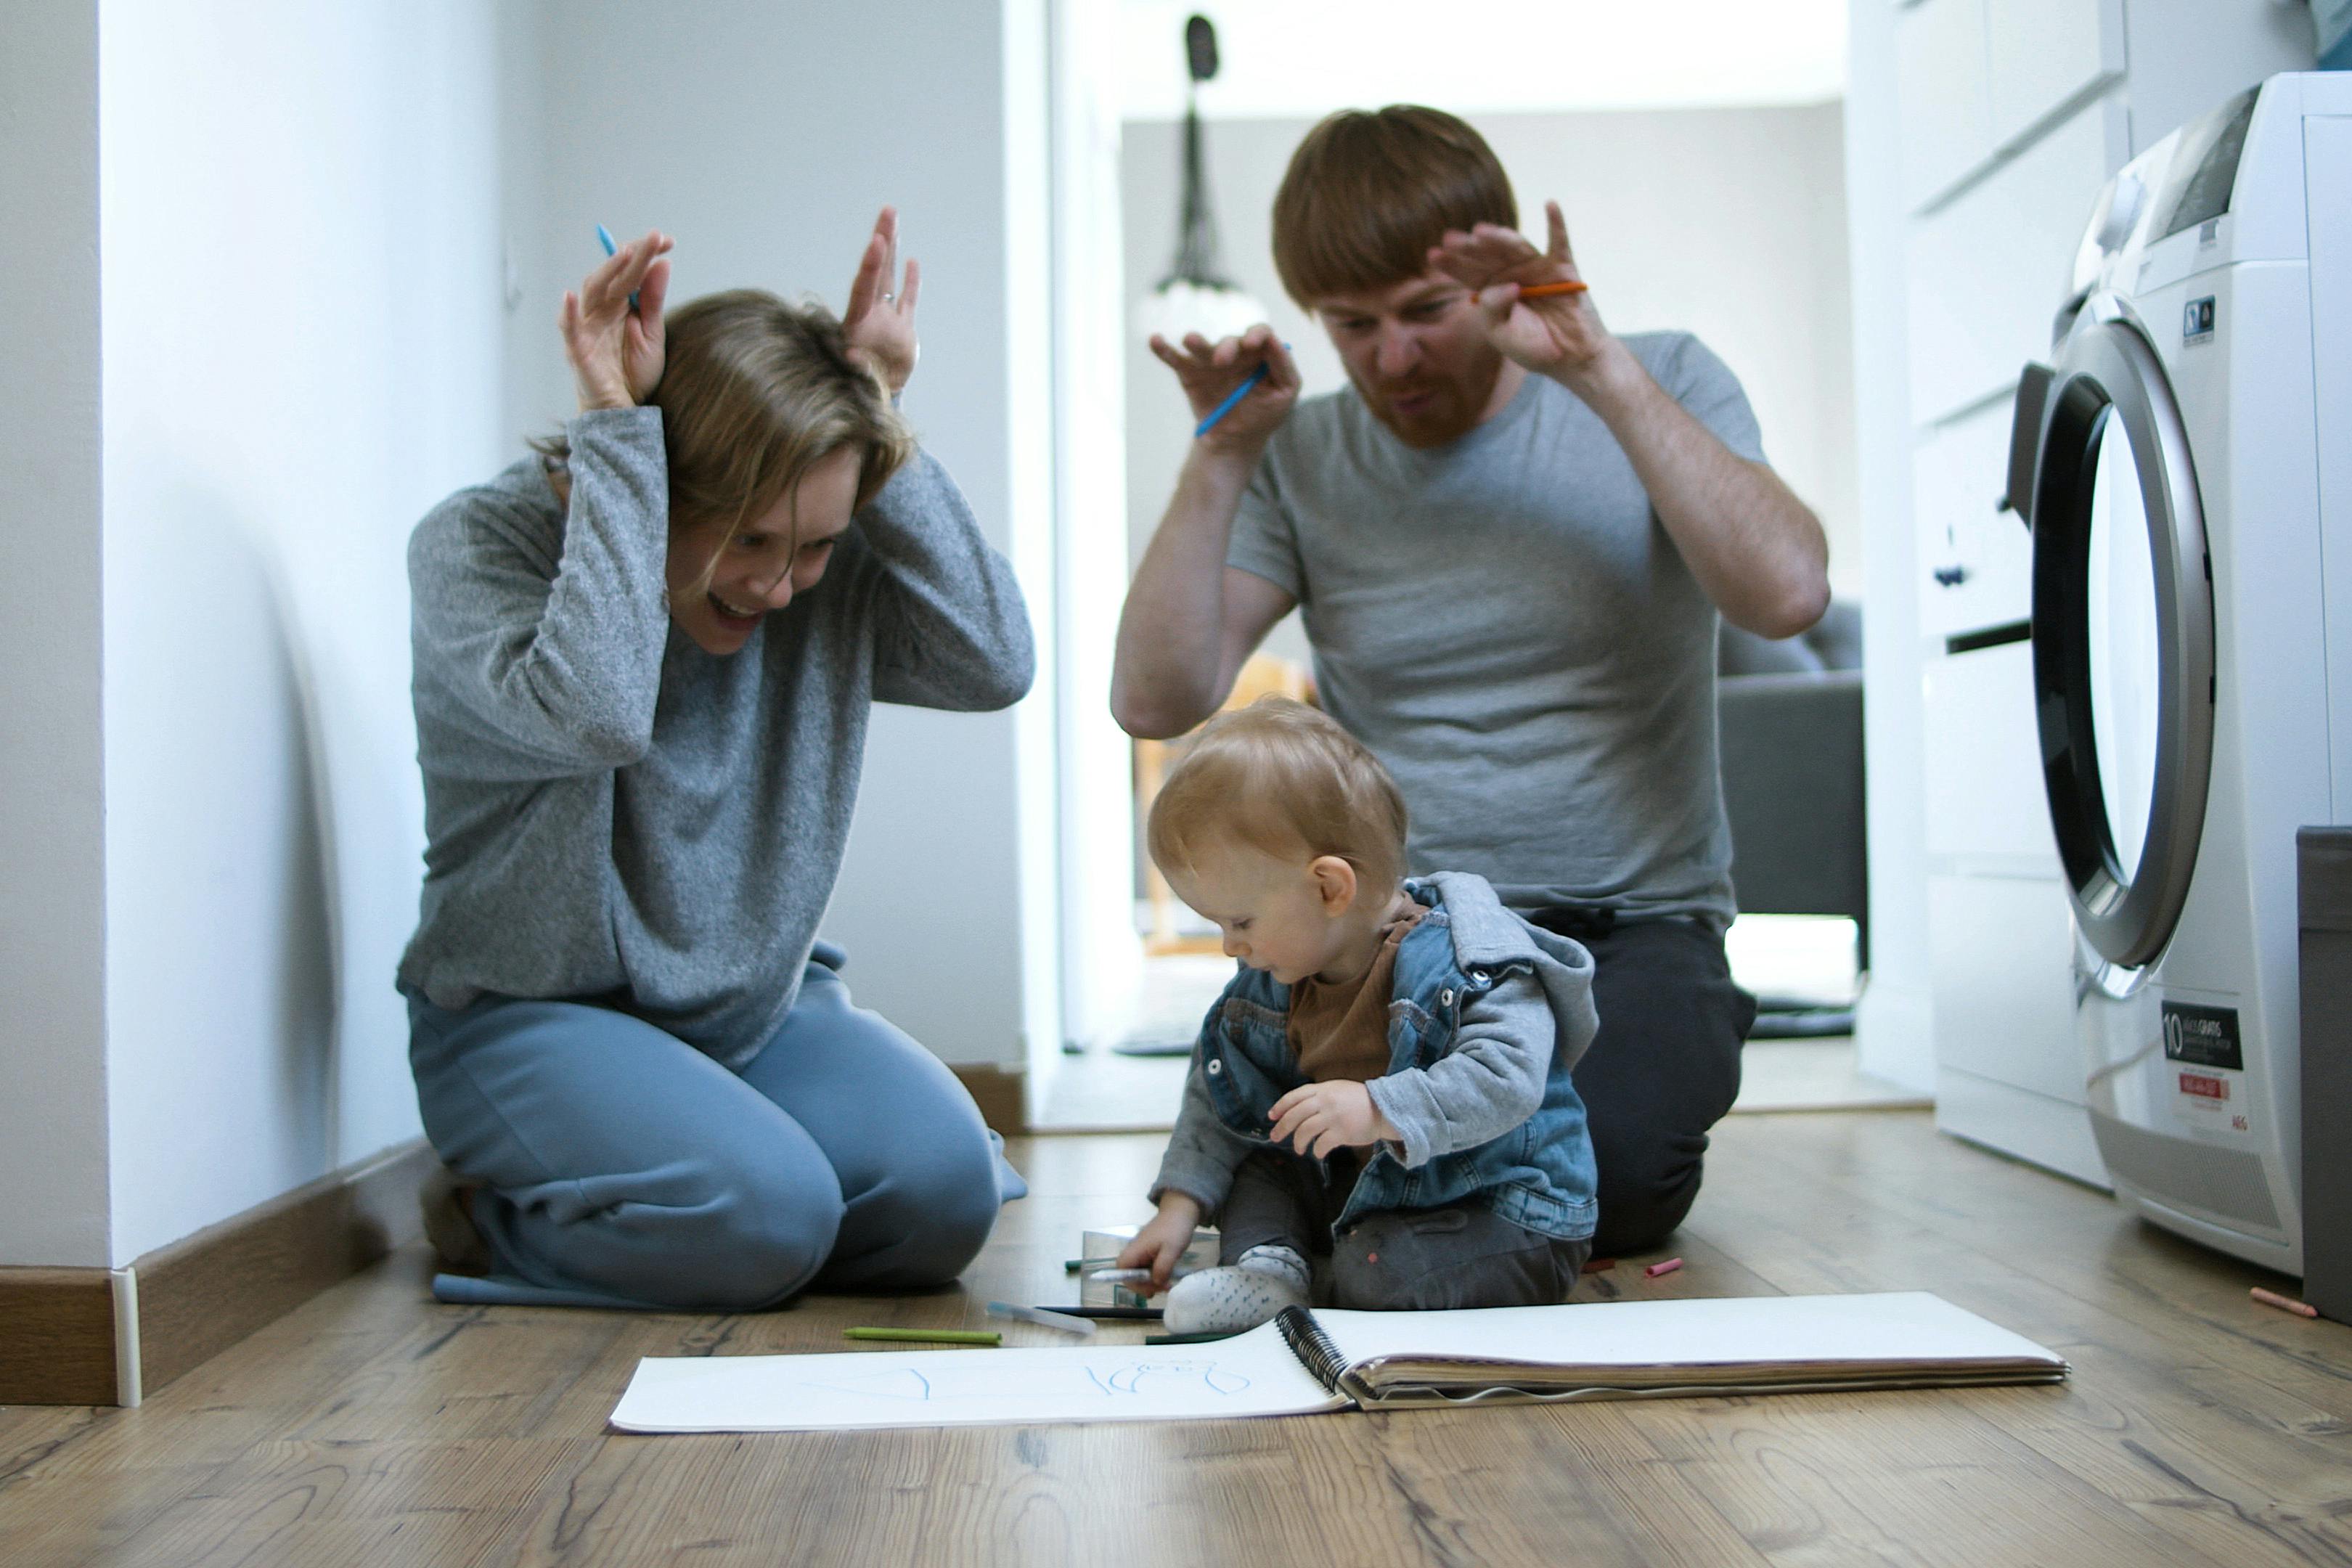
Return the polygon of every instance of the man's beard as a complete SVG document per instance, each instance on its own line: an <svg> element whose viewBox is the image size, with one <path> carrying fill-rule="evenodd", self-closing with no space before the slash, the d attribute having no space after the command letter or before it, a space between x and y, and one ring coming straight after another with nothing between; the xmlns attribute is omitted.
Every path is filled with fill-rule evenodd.
<svg viewBox="0 0 2352 1568"><path fill-rule="evenodd" d="M1423 448L1449 445L1476 426L1493 395L1503 363L1500 355L1475 386L1451 379L1370 392L1359 382L1357 390L1373 416L1407 446ZM1400 416L1390 405L1396 396L1418 396L1434 394L1424 405L1410 415Z"/></svg>

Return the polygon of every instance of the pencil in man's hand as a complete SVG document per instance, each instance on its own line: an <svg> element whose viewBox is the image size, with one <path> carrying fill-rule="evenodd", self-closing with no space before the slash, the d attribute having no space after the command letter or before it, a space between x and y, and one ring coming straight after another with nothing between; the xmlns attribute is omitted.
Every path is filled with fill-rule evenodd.
<svg viewBox="0 0 2352 1568"><path fill-rule="evenodd" d="M1520 286L1518 295L1520 299L1545 298L1570 295L1589 291L1590 285L1580 280L1562 280L1552 282Z"/></svg>

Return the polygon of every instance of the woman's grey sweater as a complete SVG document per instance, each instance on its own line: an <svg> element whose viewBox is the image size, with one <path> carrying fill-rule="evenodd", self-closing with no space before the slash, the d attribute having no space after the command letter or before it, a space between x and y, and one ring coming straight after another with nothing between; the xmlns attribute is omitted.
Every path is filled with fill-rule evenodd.
<svg viewBox="0 0 2352 1568"><path fill-rule="evenodd" d="M870 703L878 700L966 711L1009 706L1028 689L1035 661L1026 610L1008 563L985 542L954 482L928 454L918 455L853 521L818 586L766 617L738 654L714 658L671 626L665 595L668 500L660 413L643 408L585 413L569 425L571 504L560 504L536 458L450 498L422 521L410 542L415 700L428 836L420 923L399 968L401 985L450 1009L486 994L593 1000L642 1016L733 1068L753 1056L790 1009L836 879L858 785Z"/></svg>

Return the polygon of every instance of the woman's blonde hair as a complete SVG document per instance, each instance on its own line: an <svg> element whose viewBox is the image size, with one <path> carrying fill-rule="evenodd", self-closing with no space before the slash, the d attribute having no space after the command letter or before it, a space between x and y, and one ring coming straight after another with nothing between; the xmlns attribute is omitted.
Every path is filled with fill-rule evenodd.
<svg viewBox="0 0 2352 1568"><path fill-rule="evenodd" d="M645 402L662 410L671 531L719 528L719 542L696 592L707 591L726 544L743 525L778 503L818 461L846 446L861 453L856 506L864 507L914 453L916 441L877 372L850 354L838 320L815 301L792 303L761 289L735 289L701 297L667 315L664 374ZM551 458L569 456L561 437L534 444Z"/></svg>
<svg viewBox="0 0 2352 1568"><path fill-rule="evenodd" d="M1268 695L1244 708L1218 714L1190 737L1184 755L1169 773L1149 813L1149 852L1163 871L1188 869L1206 845L1238 841L1276 858L1335 856L1348 862L1368 886L1392 887L1404 877L1408 817L1402 798L1389 773L1369 749L1322 711L1289 698Z"/></svg>

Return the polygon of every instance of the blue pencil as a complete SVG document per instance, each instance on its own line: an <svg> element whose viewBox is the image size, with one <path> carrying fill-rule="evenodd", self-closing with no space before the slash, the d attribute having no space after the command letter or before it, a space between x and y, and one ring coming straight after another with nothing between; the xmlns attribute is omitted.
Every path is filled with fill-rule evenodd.
<svg viewBox="0 0 2352 1568"><path fill-rule="evenodd" d="M1195 434L1196 439L1204 435L1234 407L1254 388L1266 377L1271 366L1271 360L1264 362L1196 426ZM1285 343L1286 352L1291 345Z"/></svg>
<svg viewBox="0 0 2352 1568"><path fill-rule="evenodd" d="M595 226L596 234L605 254L610 257L616 253L617 247L614 238L605 226L599 222ZM639 296L634 289L629 297L629 304L633 310L636 309Z"/></svg>

